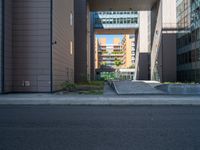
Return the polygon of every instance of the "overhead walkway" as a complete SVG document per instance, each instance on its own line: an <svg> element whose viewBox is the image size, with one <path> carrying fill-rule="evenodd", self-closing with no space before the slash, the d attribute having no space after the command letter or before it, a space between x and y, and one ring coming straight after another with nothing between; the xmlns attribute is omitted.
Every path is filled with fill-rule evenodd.
<svg viewBox="0 0 200 150"><path fill-rule="evenodd" d="M93 12L93 26L96 34L134 34L137 29L138 31L139 26L138 17L139 15L137 11L96 11L98 12Z"/></svg>

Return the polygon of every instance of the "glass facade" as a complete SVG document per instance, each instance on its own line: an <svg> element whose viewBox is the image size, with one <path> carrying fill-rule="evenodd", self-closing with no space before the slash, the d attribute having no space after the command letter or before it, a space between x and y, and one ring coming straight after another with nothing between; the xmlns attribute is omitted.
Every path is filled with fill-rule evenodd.
<svg viewBox="0 0 200 150"><path fill-rule="evenodd" d="M177 77L178 81L185 82L200 82L200 0L177 0L177 23L179 31L177 35Z"/></svg>
<svg viewBox="0 0 200 150"><path fill-rule="evenodd" d="M130 35L131 43L131 51L132 57L131 55L132 64L135 64L136 58L136 43L135 38L136 40L135 35L134 33L134 35Z"/></svg>
<svg viewBox="0 0 200 150"><path fill-rule="evenodd" d="M104 11L102 12L93 12L94 23L94 27L98 29L98 28L102 29L101 28L105 29L108 28L137 28L139 27L138 20L138 12L134 11Z"/></svg>

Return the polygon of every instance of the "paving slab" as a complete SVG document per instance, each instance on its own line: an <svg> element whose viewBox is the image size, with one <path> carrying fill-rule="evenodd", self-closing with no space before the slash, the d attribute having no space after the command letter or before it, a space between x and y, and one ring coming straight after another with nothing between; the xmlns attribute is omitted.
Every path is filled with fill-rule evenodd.
<svg viewBox="0 0 200 150"><path fill-rule="evenodd" d="M150 83L146 83L145 81L113 81L114 86L116 91L118 95L128 95L143 94L141 95L148 94L166 94L162 91L157 89L150 85Z"/></svg>

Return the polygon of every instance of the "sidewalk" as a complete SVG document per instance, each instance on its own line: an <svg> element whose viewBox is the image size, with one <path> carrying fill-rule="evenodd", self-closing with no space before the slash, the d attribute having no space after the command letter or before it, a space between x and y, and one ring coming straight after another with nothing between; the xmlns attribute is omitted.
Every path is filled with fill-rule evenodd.
<svg viewBox="0 0 200 150"><path fill-rule="evenodd" d="M8 94L6 95L0 95L0 105L200 105L200 97L198 96L193 95L189 96L181 95L172 96L166 95L145 95L123 96L99 96L93 95L95 96L81 95L67 95L45 94Z"/></svg>

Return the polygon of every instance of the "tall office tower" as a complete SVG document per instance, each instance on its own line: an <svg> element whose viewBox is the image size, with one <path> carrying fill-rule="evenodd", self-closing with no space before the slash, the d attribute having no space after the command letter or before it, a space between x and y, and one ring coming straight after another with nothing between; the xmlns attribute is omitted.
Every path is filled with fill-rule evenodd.
<svg viewBox="0 0 200 150"><path fill-rule="evenodd" d="M179 30L177 34L177 80L183 82L200 82L200 0L177 0L177 23Z"/></svg>
<svg viewBox="0 0 200 150"><path fill-rule="evenodd" d="M125 54L124 55L124 66L122 67L126 68L130 68L134 66L132 65L135 65L135 35L124 35L124 36L121 43L122 44L122 48Z"/></svg>

